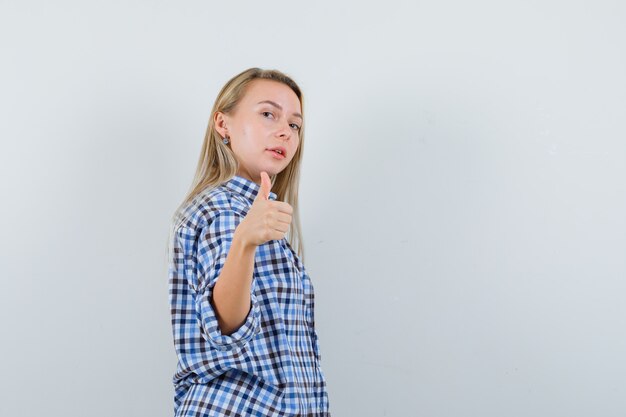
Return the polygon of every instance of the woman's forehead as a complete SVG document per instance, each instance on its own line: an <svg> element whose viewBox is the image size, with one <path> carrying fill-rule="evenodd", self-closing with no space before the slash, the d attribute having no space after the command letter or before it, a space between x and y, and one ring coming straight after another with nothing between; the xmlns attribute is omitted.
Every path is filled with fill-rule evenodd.
<svg viewBox="0 0 626 417"><path fill-rule="evenodd" d="M265 102L269 101L277 104L287 111L292 112L290 111L300 112L300 102L294 91L288 86L280 82L271 80L257 79L252 82L246 92L245 99L248 105L255 106L261 102Z"/></svg>

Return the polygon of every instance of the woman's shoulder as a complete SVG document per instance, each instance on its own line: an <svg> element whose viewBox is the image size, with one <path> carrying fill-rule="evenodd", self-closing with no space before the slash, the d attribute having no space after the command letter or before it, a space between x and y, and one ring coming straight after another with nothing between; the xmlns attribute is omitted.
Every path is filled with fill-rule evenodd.
<svg viewBox="0 0 626 417"><path fill-rule="evenodd" d="M230 194L223 184L215 187L206 189L197 194L193 199L189 201L180 208L176 217L176 229L183 227L189 229L197 230L204 227L213 221L215 217L225 212L232 212L231 207Z"/></svg>

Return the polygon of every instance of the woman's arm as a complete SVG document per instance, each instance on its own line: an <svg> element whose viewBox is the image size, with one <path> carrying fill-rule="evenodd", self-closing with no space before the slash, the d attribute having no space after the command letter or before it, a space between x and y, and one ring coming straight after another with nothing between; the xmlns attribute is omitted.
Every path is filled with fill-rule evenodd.
<svg viewBox="0 0 626 417"><path fill-rule="evenodd" d="M283 238L291 222L293 209L287 202L269 200L271 182L267 172L263 171L261 175L262 183L252 204L244 218L234 230L232 243L221 271L213 289L211 303L216 314L219 327L223 335L229 335L235 331L244 324L252 306L251 297L251 287L252 283L256 248L270 240Z"/></svg>
<svg viewBox="0 0 626 417"><path fill-rule="evenodd" d="M211 301L217 316L219 326L223 335L229 335L234 332L245 322L251 308L251 301L250 297L253 274L255 254L258 245L247 243L235 230L232 243L223 267L213 289Z"/></svg>

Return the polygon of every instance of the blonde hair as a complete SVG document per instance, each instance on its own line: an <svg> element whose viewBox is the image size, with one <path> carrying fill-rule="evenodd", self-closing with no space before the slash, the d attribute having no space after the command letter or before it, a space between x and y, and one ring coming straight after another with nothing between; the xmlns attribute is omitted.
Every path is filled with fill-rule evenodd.
<svg viewBox="0 0 626 417"><path fill-rule="evenodd" d="M269 70L253 67L238 74L229 80L220 91L213 106L193 181L189 190L182 203L178 206L173 215L168 244L168 256L172 256L171 251L172 240L177 229L185 219L185 210L190 202L214 188L229 180L238 172L239 164L231 148L225 144L214 126L214 116L216 112L228 113L233 111L245 94L247 86L256 79L264 79L278 81L290 87L297 96L300 102L302 115L304 115L303 95L298 85L286 74L277 70ZM277 194L277 199L288 203L293 207L292 219L287 238L289 242L304 263L304 252L298 205L298 195L300 172L300 166L303 153L305 121L303 119L299 133L299 145L293 158L284 170L275 175L269 175L272 183L271 191Z"/></svg>

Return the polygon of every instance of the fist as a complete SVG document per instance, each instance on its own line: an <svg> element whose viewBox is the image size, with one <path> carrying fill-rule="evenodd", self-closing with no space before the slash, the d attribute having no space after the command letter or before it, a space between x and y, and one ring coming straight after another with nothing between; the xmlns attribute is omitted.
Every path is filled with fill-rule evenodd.
<svg viewBox="0 0 626 417"><path fill-rule="evenodd" d="M284 237L291 223L293 210L290 204L281 201L269 200L269 194L271 187L271 182L268 174L264 170L261 173L261 187L247 214L237 227L235 232L246 245L250 245L259 246L270 240L278 240Z"/></svg>

